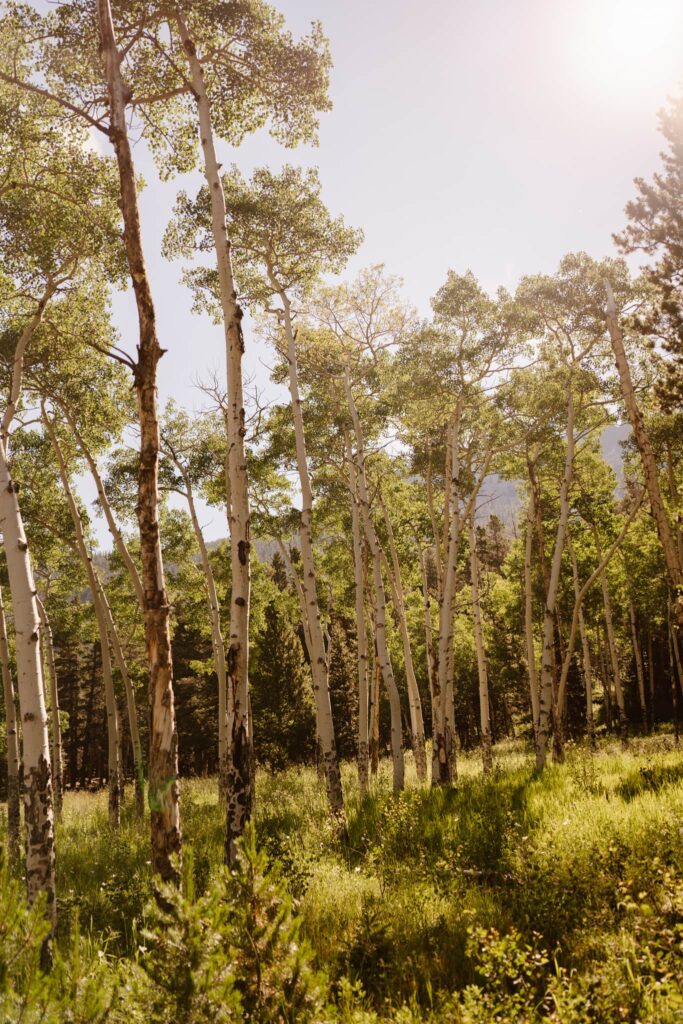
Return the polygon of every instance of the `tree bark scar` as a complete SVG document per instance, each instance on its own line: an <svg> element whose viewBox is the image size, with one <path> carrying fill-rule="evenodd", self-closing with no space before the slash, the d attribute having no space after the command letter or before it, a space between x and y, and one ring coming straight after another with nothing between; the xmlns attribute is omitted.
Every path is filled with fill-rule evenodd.
<svg viewBox="0 0 683 1024"><path fill-rule="evenodd" d="M249 547L249 543L241 539L238 543L238 557L241 565L247 565L247 560Z"/></svg>

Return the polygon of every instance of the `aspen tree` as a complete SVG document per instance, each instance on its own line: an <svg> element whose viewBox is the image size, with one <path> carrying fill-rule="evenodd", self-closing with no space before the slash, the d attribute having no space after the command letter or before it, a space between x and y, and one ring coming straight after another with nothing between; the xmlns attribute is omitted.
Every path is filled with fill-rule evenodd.
<svg viewBox="0 0 683 1024"><path fill-rule="evenodd" d="M475 644L477 659L479 686L480 719L483 769L485 775L491 774L493 766L488 675L481 617L481 607L476 529L473 515L469 521L470 569L471 577L472 610Z"/></svg>
<svg viewBox="0 0 683 1024"><path fill-rule="evenodd" d="M6 731L8 780L7 785L7 818L9 858L13 864L19 860L21 819L20 769L18 726L16 711L16 700L12 675L7 633L7 625L2 591L0 587L0 671L2 676Z"/></svg>
<svg viewBox="0 0 683 1024"><path fill-rule="evenodd" d="M36 596L41 625L41 639L43 659L47 662L50 687L51 753L51 762L53 786L54 808L55 818L60 819L62 810L64 774L62 748L62 740L58 686L54 646L51 626L42 600Z"/></svg>
<svg viewBox="0 0 683 1024"><path fill-rule="evenodd" d="M647 728L647 709L646 705L644 672L641 648L638 632L638 622L636 610L634 606L633 601L629 598L629 617L638 690L639 701L641 716L641 724L644 732Z"/></svg>
<svg viewBox="0 0 683 1024"><path fill-rule="evenodd" d="M582 604L580 600L581 587L579 579L578 566L574 547L570 533L568 531L567 540L567 546L572 565L572 575L575 598L579 603L578 620L582 651L583 680L584 684L586 704L586 727L588 739L591 747L595 747L595 728L593 704L593 676L590 649Z"/></svg>
<svg viewBox="0 0 683 1024"><path fill-rule="evenodd" d="M92 555L87 544L79 510L75 500L64 455L53 423L43 405L42 418L56 457L60 478L72 520L78 554L88 577L99 632L105 697L108 742L107 751L107 769L109 820L110 827L117 829L120 824L121 783L119 721L112 671L107 617L101 597L101 585L92 561Z"/></svg>

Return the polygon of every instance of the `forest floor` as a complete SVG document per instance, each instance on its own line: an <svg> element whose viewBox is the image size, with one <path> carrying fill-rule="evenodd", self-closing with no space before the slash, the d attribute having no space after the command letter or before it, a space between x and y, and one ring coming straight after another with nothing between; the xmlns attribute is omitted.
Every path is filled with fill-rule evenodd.
<svg viewBox="0 0 683 1024"><path fill-rule="evenodd" d="M313 769L294 769L275 775L259 772L256 818L256 843L278 864L314 957L333 994L344 991L356 1008L347 1020L455 1021L670 1022L683 1019L683 758L668 735L633 740L628 751L604 741L596 753L570 746L566 763L536 775L525 747L516 742L496 746L494 775L484 780L478 756L460 756L457 787L447 791L418 787L411 762L406 790L398 798L390 795L390 763L383 763L372 795L359 802L353 765L344 766L349 842L344 846L329 824L323 791ZM120 833L112 836L107 827L106 794L68 793L57 835L60 942L65 948L76 910L81 934L111 961L138 957L151 889L147 827L135 818L131 793L125 807ZM224 827L213 778L182 781L185 883L199 897L221 869Z"/></svg>

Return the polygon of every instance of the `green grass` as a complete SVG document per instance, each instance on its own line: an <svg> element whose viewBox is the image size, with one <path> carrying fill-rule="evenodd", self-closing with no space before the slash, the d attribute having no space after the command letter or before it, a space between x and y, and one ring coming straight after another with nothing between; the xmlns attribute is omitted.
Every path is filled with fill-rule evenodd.
<svg viewBox="0 0 683 1024"><path fill-rule="evenodd" d="M484 780L476 754L460 757L457 787L448 791L418 787L412 763L408 765L406 791L394 798L386 763L372 792L360 802L353 765L344 766L343 776L348 812L348 843L343 846L329 821L322 787L313 770L292 770L276 775L258 774L256 828L258 843L281 867L316 964L329 978L332 992L351 981L365 1006L393 1020L400 1005L407 1020L481 1020L550 1019L560 1021L674 1021L683 1004L683 840L683 759L667 736L634 741L627 752L609 743L592 755L581 748L569 749L566 764L535 774L529 753L517 742L498 746L494 776ZM151 891L147 825L135 820L132 800L126 805L119 835L108 833L105 794L68 794L57 834L60 943L66 944L77 913L81 932L112 958L135 956ZM197 897L204 893L222 863L223 824L214 780L187 780L181 786L182 815L187 864ZM521 985L529 1018L514 1014Z"/></svg>

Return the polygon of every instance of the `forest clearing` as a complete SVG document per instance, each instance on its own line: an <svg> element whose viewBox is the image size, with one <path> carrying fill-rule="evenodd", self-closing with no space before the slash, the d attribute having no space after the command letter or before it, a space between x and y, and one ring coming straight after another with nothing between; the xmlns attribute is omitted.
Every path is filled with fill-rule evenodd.
<svg viewBox="0 0 683 1024"><path fill-rule="evenodd" d="M0 1L0 1001L0 1024L211 1024L223 1022L670 1024L683 1019L683 171L683 8L672 0L578 0L571 10L542 2L443 5L429 32L406 0L356 10L325 0L211 0ZM491 31L497 74L481 76L482 34ZM414 49L415 76L405 76L404 49ZM406 125L423 144L404 145Z"/></svg>

